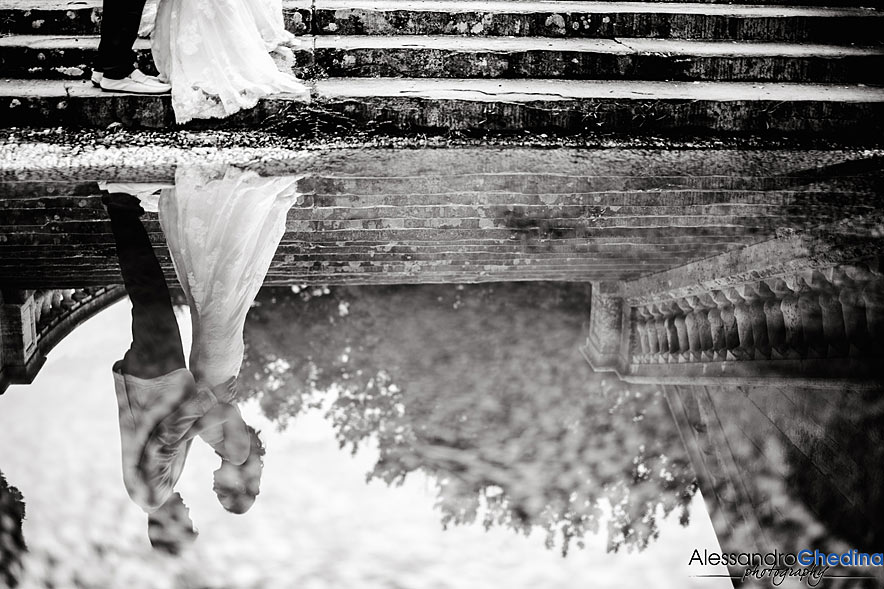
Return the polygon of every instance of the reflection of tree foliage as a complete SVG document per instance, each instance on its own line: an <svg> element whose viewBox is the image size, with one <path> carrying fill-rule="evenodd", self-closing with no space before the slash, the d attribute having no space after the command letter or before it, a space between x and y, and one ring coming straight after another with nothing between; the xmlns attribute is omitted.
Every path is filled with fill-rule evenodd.
<svg viewBox="0 0 884 589"><path fill-rule="evenodd" d="M0 586L7 587L17 587L21 571L21 558L26 549L26 545L22 532L22 526L25 515L25 506L22 495L16 487L8 484L4 476L0 472Z"/></svg>
<svg viewBox="0 0 884 589"><path fill-rule="evenodd" d="M369 477L400 484L410 472L421 470L435 477L444 524L471 522L480 517L486 526L504 525L526 533L536 526L545 530L549 547L560 541L563 552L604 521L608 527L609 549L644 548L657 534L659 517L679 508L686 524L688 503L694 492L693 476L662 395L648 388L628 388L618 381L593 373L578 351L588 314L588 286L549 284L510 284L506 285L357 288L293 292L277 290L262 292L247 324L247 356L241 379L249 395L257 395L266 414L282 425L308 407L324 406L342 447L356 448L376 439L381 455ZM605 503L611 506L610 515L603 517Z"/></svg>

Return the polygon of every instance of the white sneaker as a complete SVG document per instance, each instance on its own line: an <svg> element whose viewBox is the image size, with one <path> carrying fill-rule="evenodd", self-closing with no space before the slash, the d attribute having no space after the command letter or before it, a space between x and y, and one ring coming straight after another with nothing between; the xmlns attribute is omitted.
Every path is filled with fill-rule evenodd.
<svg viewBox="0 0 884 589"><path fill-rule="evenodd" d="M92 79L94 84L97 76L101 76L98 83L103 90L111 91L135 93L140 94L162 94L167 93L171 90L171 86L167 83L161 81L154 77L148 76L136 68L130 75L125 78L118 80L106 78L102 74L94 73Z"/></svg>
<svg viewBox="0 0 884 589"><path fill-rule="evenodd" d="M91 81L94 86L100 87L103 76L102 72L93 70L91 76ZM169 82L168 78L162 74L159 74L156 76L145 75L148 80L154 80L160 83L164 84L168 84Z"/></svg>

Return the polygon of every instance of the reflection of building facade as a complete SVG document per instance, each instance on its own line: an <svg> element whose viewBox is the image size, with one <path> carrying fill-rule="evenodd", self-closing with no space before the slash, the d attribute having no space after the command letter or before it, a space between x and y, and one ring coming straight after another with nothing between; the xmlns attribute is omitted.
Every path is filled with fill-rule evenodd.
<svg viewBox="0 0 884 589"><path fill-rule="evenodd" d="M0 294L0 365L0 393L10 384L26 384L32 382L42 366L49 351L82 322L124 296L126 290L121 286L111 286L74 289L32 290L3 290Z"/></svg>
<svg viewBox="0 0 884 589"><path fill-rule="evenodd" d="M884 285L879 258L862 251L827 249L801 238L765 242L628 282L594 284L589 336L582 351L596 371L612 371L628 382L661 384L699 479L722 548L729 552L796 552L809 548L841 553L852 549L873 552L880 550L882 501L879 450L884 437L884 420L880 415L884 304ZM881 578L876 569L855 573ZM744 567L735 567L732 574L742 574Z"/></svg>

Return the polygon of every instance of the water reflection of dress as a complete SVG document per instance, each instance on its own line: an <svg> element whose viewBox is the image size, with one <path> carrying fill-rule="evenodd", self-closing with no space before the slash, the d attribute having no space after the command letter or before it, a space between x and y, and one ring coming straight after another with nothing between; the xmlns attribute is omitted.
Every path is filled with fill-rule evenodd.
<svg viewBox="0 0 884 589"><path fill-rule="evenodd" d="M263 282L285 229L286 212L297 200L297 177L262 177L253 172L230 168L223 172L211 168L189 167L177 169L175 188L164 190L159 205L160 220L172 257L177 276L190 305L193 331L193 342L190 358L190 368L198 382L214 387L235 377L239 373L244 351L243 332L246 315Z"/></svg>

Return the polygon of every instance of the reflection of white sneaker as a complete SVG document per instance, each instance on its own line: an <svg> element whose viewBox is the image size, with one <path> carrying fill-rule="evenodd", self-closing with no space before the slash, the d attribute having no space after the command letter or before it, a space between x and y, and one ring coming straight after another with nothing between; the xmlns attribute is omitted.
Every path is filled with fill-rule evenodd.
<svg viewBox="0 0 884 589"><path fill-rule="evenodd" d="M156 183L127 183L105 182L98 182L99 189L111 193L124 193L132 195L139 199L142 207L146 212L158 212L159 205L158 205L162 190L174 189L174 184Z"/></svg>
<svg viewBox="0 0 884 589"><path fill-rule="evenodd" d="M161 81L154 77L148 76L136 68L128 77L119 80L101 77L99 84L103 90L141 94L161 94L168 93L171 89L170 85Z"/></svg>

